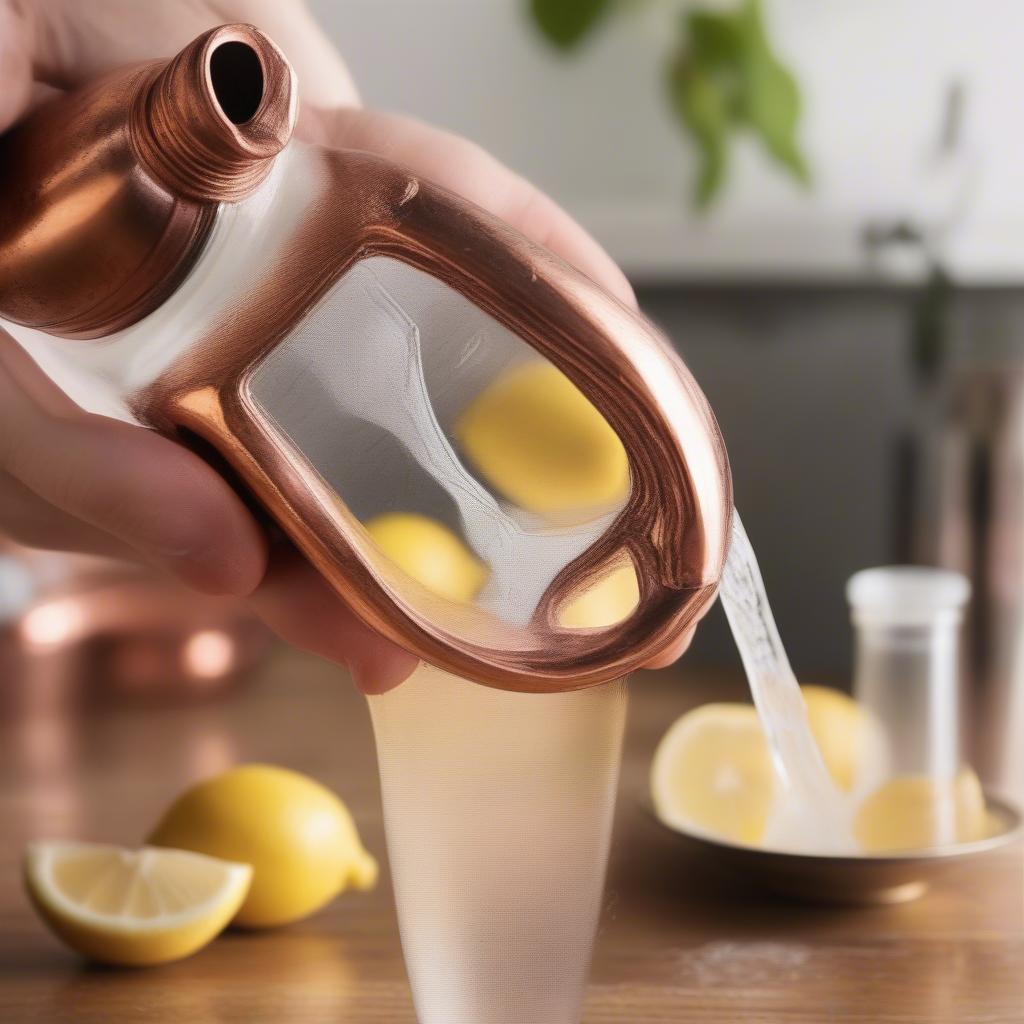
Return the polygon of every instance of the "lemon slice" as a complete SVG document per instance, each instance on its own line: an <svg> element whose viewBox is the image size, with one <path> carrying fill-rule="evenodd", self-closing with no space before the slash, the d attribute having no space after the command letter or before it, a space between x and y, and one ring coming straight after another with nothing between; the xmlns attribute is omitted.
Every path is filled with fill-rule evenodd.
<svg viewBox="0 0 1024 1024"><path fill-rule="evenodd" d="M941 784L926 776L900 776L892 778L877 789L862 803L855 817L854 833L861 846L868 852L888 852L925 849L936 846L940 840L940 819L943 812L950 814L955 842L970 842L984 837L986 832L986 808L984 794L977 776L971 768L963 768L954 780Z"/></svg>
<svg viewBox="0 0 1024 1024"><path fill-rule="evenodd" d="M668 826L687 831L696 829L739 843L754 845L763 840L772 810L774 795L774 777L771 759L756 710L751 705L718 703L701 706L678 719L661 740L653 761L651 775L652 796L657 814Z"/></svg>
<svg viewBox="0 0 1024 1024"><path fill-rule="evenodd" d="M409 576L437 595L455 602L463 603L472 601L487 580L488 571L456 534L440 523L428 517L412 513L392 513L375 517L364 525L382 552Z"/></svg>
<svg viewBox="0 0 1024 1024"><path fill-rule="evenodd" d="M233 919L249 889L253 870L247 865L228 862L189 852L148 848L130 850L114 846L73 842L39 842L29 845L25 861L26 884L32 900L53 931L73 949L92 960L115 965L153 965L186 957L206 945Z"/></svg>

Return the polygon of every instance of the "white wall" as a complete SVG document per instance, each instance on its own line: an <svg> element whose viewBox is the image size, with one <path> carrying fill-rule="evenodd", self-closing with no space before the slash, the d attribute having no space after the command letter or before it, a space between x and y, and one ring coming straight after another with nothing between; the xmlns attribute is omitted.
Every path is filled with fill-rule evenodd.
<svg viewBox="0 0 1024 1024"><path fill-rule="evenodd" d="M533 33L520 0L311 0L313 7L349 62L368 104L406 111L459 131L482 143L551 192L599 236L636 279L782 275L803 280L862 275L866 267L859 237L866 219L901 214L942 215L968 181L972 196L968 218L953 238L951 257L963 276L976 281L1016 281L1024 275L1024 119L1021 115L1024 92L1024 4L1016 0L765 0L775 38L807 90L804 141L815 170L816 188L808 195L771 170L752 145L739 146L728 196L711 217L697 218L686 207L693 156L666 110L661 67L683 1L645 0L604 28L579 54L566 59L554 53ZM935 168L933 154L947 85L957 77L967 83L967 154L950 166Z"/></svg>

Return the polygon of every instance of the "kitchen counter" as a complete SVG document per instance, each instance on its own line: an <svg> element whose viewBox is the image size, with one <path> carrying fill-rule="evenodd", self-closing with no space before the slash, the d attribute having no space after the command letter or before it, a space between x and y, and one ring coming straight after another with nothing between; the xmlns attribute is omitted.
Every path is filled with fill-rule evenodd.
<svg viewBox="0 0 1024 1024"><path fill-rule="evenodd" d="M414 1024L386 868L376 892L345 895L323 912L293 927L261 933L229 932L189 960L162 968L121 971L86 966L53 938L30 908L21 885L19 860L29 838L62 837L138 844L169 801L188 783L242 761L267 761L306 771L335 789L350 804L367 846L385 863L383 833L370 726L365 704L339 669L282 649L240 687L173 706L92 700L81 688L20 691L25 680L2 679L0 734L0 1021L15 1023L135 1024L141 1022L272 1024ZM744 692L737 679L703 674L683 666L635 679L611 873L585 1018L586 1024L770 1023L929 1024L954 1021L1005 1024L1024 1021L1024 854L1019 846L952 869L922 900L890 907L851 909L806 906L774 899L694 863L643 809L648 761L660 734L687 706L710 699L734 699Z"/></svg>

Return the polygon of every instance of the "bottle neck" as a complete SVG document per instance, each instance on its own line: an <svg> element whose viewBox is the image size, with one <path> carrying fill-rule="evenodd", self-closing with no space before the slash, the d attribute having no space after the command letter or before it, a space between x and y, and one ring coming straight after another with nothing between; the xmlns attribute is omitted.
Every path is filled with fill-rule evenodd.
<svg viewBox="0 0 1024 1024"><path fill-rule="evenodd" d="M290 136L295 117L294 76L285 58L266 37L248 25L218 27L198 38L169 63L123 69L44 106L0 140L0 194L14 199L0 204L0 318L65 338L101 338L134 324L162 305L182 282L203 250L220 205L244 200L264 179Z"/></svg>
<svg viewBox="0 0 1024 1024"><path fill-rule="evenodd" d="M237 202L253 192L267 176L275 158L290 139L297 111L292 72L284 56L266 37L247 26L225 26L203 35L157 72L132 105L130 124L133 145L149 173L174 195L198 202Z"/></svg>

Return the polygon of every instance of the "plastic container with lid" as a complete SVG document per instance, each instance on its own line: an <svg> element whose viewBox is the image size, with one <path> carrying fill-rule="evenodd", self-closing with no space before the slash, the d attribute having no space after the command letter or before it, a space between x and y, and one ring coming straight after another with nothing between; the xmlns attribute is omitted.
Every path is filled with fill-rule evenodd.
<svg viewBox="0 0 1024 1024"><path fill-rule="evenodd" d="M910 818L916 815L929 823L929 845L940 845L960 839L958 799L964 780L960 735L960 630L971 587L961 574L933 568L910 566L893 566L861 570L848 581L847 592L855 634L854 695L885 738L869 770L875 795L888 786L886 812L895 833L913 828ZM920 805L925 797L935 805L924 815Z"/></svg>

